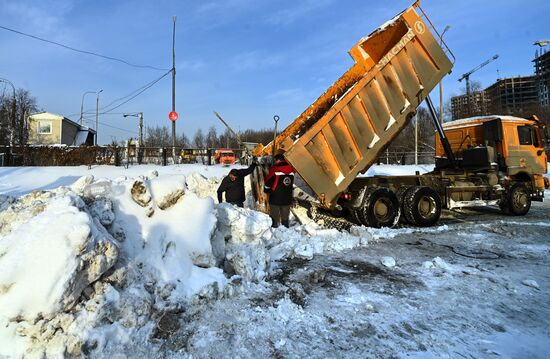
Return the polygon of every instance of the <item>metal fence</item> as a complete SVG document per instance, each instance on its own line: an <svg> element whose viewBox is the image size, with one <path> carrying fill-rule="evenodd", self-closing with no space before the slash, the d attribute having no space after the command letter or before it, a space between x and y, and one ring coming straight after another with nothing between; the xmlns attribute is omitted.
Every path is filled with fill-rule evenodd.
<svg viewBox="0 0 550 359"><path fill-rule="evenodd" d="M165 165L185 163L201 163L210 165L214 164L214 157L216 149L185 148L176 150L177 158L172 158L172 147L159 147L83 146L76 147L68 146L57 146L0 146L0 166L54 166L103 165L126 166L138 164L148 164ZM238 162L244 153L244 149L232 149L235 153Z"/></svg>
<svg viewBox="0 0 550 359"><path fill-rule="evenodd" d="M16 146L12 148L5 146L0 146L0 166L52 166L105 165L126 166L140 164L151 164L162 165L199 163L213 166L216 149L209 149L189 148L177 149L177 159L172 158L172 147L140 147L142 148L115 146L82 146L78 147L62 146ZM415 151L405 152L386 151L378 158L378 164L408 165L415 164ZM419 152L417 164L434 164L434 152ZM235 153L238 162L247 163L244 159L245 149L232 149Z"/></svg>

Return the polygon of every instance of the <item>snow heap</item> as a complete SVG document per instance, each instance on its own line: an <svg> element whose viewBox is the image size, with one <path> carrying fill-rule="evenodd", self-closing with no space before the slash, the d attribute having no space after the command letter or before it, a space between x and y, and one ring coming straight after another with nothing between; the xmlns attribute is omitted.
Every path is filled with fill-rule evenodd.
<svg viewBox="0 0 550 359"><path fill-rule="evenodd" d="M113 181L85 176L76 181L71 187L61 187L50 192L35 192L17 199L4 196L0 199L0 357L49 357L86 354L92 350L107 350L110 345L131 345L133 333L143 340L154 331L155 317L193 300L197 296L216 296L227 281L221 269L215 267L210 240L217 224L213 198L199 198L195 193L187 191L185 175L158 177L158 173L152 172L145 176L135 179L120 178ZM117 335L112 344L105 341L107 330Z"/></svg>
<svg viewBox="0 0 550 359"><path fill-rule="evenodd" d="M30 321L40 318L51 318L58 312L70 309L76 302L84 288L97 279L117 261L119 250L112 236L86 211L84 202L73 193L61 191L57 193L35 193L24 197L8 209L0 213L1 233L5 234L0 242L0 315L9 319L22 319Z"/></svg>
<svg viewBox="0 0 550 359"><path fill-rule="evenodd" d="M177 320L169 321L194 303L232 296L250 282L261 282L277 271L278 261L293 258L310 258L325 251L338 251L366 245L372 236L364 227L353 227L350 233L324 229L313 223L286 228L272 229L270 216L248 209L238 208L226 203L216 204L216 191L220 180L198 174L159 176L155 170L137 178L97 179L90 175L81 177L69 187L61 187L48 192L34 192L18 199L0 195L0 356L37 358L48 357L110 355L114 353L130 353L134 356L148 356L160 350L163 338L179 325Z"/></svg>

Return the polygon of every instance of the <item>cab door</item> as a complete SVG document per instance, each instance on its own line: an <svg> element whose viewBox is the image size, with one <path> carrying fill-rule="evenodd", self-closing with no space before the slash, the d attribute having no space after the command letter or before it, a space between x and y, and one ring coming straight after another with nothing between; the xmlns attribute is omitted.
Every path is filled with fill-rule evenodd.
<svg viewBox="0 0 550 359"><path fill-rule="evenodd" d="M511 141L509 145L509 155L507 161L509 175L514 175L521 172L525 172L529 174L545 174L547 171L547 157L543 145L539 129L531 124L524 124L516 126L514 133L515 141Z"/></svg>

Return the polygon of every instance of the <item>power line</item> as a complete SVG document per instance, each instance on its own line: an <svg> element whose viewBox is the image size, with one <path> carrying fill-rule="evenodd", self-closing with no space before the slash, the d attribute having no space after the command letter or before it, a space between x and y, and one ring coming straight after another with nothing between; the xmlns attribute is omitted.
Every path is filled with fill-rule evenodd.
<svg viewBox="0 0 550 359"><path fill-rule="evenodd" d="M104 115L107 114L111 114L111 111L125 104L139 95L151 87L163 78L169 74L173 70L170 70L164 74L160 77L132 91L127 95L120 98L114 100L107 105L100 108L102 112L98 113ZM108 110L106 110L117 102L128 98L128 100ZM83 112L83 114L91 114L95 113L95 109L93 110L90 109ZM80 115L80 113L76 113L66 116L68 117ZM122 113L115 113L118 114L124 114Z"/></svg>
<svg viewBox="0 0 550 359"><path fill-rule="evenodd" d="M137 132L125 129L107 124L103 122L98 121L98 123L104 126L108 127L122 131L134 134L137 134ZM83 118L86 123L90 123L95 124L95 119L91 119L84 117Z"/></svg>
<svg viewBox="0 0 550 359"><path fill-rule="evenodd" d="M101 114L106 114L118 108L127 103L151 87L158 82L167 75L173 71L169 70L163 75L154 81L147 85L141 90L131 97L129 98L125 101L115 106L108 110L104 110ZM104 109L110 106L106 106Z"/></svg>
<svg viewBox="0 0 550 359"><path fill-rule="evenodd" d="M169 70L164 68L158 68L153 66L145 65L139 65L131 63L121 59L103 55L94 52L83 50L77 49L70 46L66 45L50 40L45 39L40 37L29 34L13 29L6 27L0 25L0 29L2 29L21 35L35 39L41 41L59 46L69 50L81 53L99 57L105 59L120 62L129 66L139 68L147 68L162 71Z"/></svg>
<svg viewBox="0 0 550 359"><path fill-rule="evenodd" d="M138 133L134 131L128 130L118 127L110 125L100 122L98 122L104 126L119 130L130 133L135 134L137 135Z"/></svg>
<svg viewBox="0 0 550 359"><path fill-rule="evenodd" d="M124 100L134 95L134 94L144 92L140 90L142 90L147 89L164 77L168 74L166 72L165 74L158 78L154 80L149 82L142 86L130 92L129 94L122 97L114 100L110 103L107 105L101 107L100 110L103 111L110 107L117 102ZM168 73L171 71L169 69Z"/></svg>

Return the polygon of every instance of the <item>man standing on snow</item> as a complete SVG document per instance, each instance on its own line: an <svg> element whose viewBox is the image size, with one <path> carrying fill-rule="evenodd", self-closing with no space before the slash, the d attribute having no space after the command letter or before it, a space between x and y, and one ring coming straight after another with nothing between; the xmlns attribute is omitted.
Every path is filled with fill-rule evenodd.
<svg viewBox="0 0 550 359"><path fill-rule="evenodd" d="M272 219L272 227L278 227L279 223L288 228L289 224L290 207L293 201L294 168L286 162L286 160L283 154L277 154L274 158L275 162L274 166L271 167L265 181L264 188L264 192L269 194L269 200L270 216Z"/></svg>
<svg viewBox="0 0 550 359"><path fill-rule="evenodd" d="M245 200L244 177L252 173L258 163L255 159L248 168L244 169L232 169L226 177L222 181L217 191L218 200L219 204L223 202L222 194L225 192L225 198L226 202L242 207Z"/></svg>

